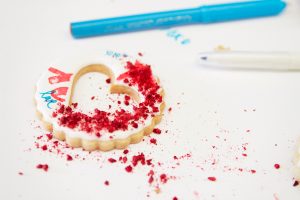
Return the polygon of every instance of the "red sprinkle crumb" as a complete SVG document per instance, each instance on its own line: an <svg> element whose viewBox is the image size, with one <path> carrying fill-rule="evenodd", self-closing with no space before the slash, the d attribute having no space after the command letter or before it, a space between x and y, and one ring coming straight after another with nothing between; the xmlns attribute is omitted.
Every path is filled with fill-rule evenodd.
<svg viewBox="0 0 300 200"><path fill-rule="evenodd" d="M153 175L151 175L148 180L148 183L151 184L154 180Z"/></svg>
<svg viewBox="0 0 300 200"><path fill-rule="evenodd" d="M157 145L157 140L155 138L151 138L150 141L151 144L153 144Z"/></svg>
<svg viewBox="0 0 300 200"><path fill-rule="evenodd" d="M115 163L116 161L117 160L113 158L109 158L108 161L111 163Z"/></svg>
<svg viewBox="0 0 300 200"><path fill-rule="evenodd" d="M123 152L125 154L127 154L129 152L126 148Z"/></svg>
<svg viewBox="0 0 300 200"><path fill-rule="evenodd" d="M169 107L168 111L171 112L172 111L172 107Z"/></svg>
<svg viewBox="0 0 300 200"><path fill-rule="evenodd" d="M250 171L252 174L256 173L256 170L252 170L254 169L250 170Z"/></svg>
<svg viewBox="0 0 300 200"><path fill-rule="evenodd" d="M161 174L160 176L160 180L162 183L166 183L168 180L168 178L166 174Z"/></svg>
<svg viewBox="0 0 300 200"><path fill-rule="evenodd" d="M295 187L299 185L299 181L296 180L293 184L294 188Z"/></svg>
<svg viewBox="0 0 300 200"><path fill-rule="evenodd" d="M153 131L153 133L157 134L161 134L161 130L158 128L154 128Z"/></svg>
<svg viewBox="0 0 300 200"><path fill-rule="evenodd" d="M173 200L177 200L179 199L175 196L174 198L173 196Z"/></svg>
<svg viewBox="0 0 300 200"><path fill-rule="evenodd" d="M280 167L280 165L276 163L275 165L274 163L274 168L277 169L281 168Z"/></svg>
<svg viewBox="0 0 300 200"><path fill-rule="evenodd" d="M23 172L19 172L17 173L21 176L25 174Z"/></svg>
<svg viewBox="0 0 300 200"><path fill-rule="evenodd" d="M107 186L109 186L109 181L107 180L103 183Z"/></svg>
<svg viewBox="0 0 300 200"><path fill-rule="evenodd" d="M57 117L57 113L55 112L53 112L52 115L52 117L55 117L53 118Z"/></svg>
<svg viewBox="0 0 300 200"><path fill-rule="evenodd" d="M247 154L243 153L242 156L247 157Z"/></svg>
<svg viewBox="0 0 300 200"><path fill-rule="evenodd" d="M128 173L132 172L132 166L131 165L127 165L129 166L125 167L125 169Z"/></svg>
<svg viewBox="0 0 300 200"><path fill-rule="evenodd" d="M208 180L212 181L216 181L216 177L208 177Z"/></svg>
<svg viewBox="0 0 300 200"><path fill-rule="evenodd" d="M46 151L48 149L47 145L43 145L42 147L41 145L41 149L44 151Z"/></svg>
<svg viewBox="0 0 300 200"><path fill-rule="evenodd" d="M53 137L53 136L50 132L49 134L46 134L46 137L49 139L47 140L51 140Z"/></svg>
<svg viewBox="0 0 300 200"><path fill-rule="evenodd" d="M95 96L93 96L92 95L91 100L94 100L95 98Z"/></svg>
<svg viewBox="0 0 300 200"><path fill-rule="evenodd" d="M111 83L111 79L109 77L107 80L106 78L106 83L109 84Z"/></svg>
<svg viewBox="0 0 300 200"><path fill-rule="evenodd" d="M46 164L38 164L36 167L36 168L41 169L43 169L46 173L48 170L49 166Z"/></svg>
<svg viewBox="0 0 300 200"><path fill-rule="evenodd" d="M139 56L143 56L143 55L140 51L138 54Z"/></svg>
<svg viewBox="0 0 300 200"><path fill-rule="evenodd" d="M66 157L67 157L67 161L72 161L73 159L73 157L71 155L67 154Z"/></svg>

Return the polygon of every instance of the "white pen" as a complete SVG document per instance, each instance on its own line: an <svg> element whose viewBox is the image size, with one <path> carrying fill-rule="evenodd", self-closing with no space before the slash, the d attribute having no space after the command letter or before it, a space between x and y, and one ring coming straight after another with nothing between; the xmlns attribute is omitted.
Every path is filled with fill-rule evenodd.
<svg viewBox="0 0 300 200"><path fill-rule="evenodd" d="M300 53L284 52L262 52L240 51L220 51L218 52L214 52L202 53L198 54L198 63L203 66L219 68L228 69L235 69L258 70L300 70Z"/></svg>

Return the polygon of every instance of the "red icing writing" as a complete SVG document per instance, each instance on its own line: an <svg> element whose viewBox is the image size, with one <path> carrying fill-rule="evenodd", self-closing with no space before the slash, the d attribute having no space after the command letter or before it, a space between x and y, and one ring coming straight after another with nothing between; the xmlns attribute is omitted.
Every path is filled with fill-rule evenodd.
<svg viewBox="0 0 300 200"><path fill-rule="evenodd" d="M61 87L54 89L52 93L51 94L52 97L57 100L61 102L62 102L66 100L63 98L61 98L61 96L65 96L67 92L68 88L69 87Z"/></svg>
<svg viewBox="0 0 300 200"><path fill-rule="evenodd" d="M71 81L70 80L70 79L72 75L71 73L65 73L55 68L51 67L48 70L53 73L56 74L57 74L57 76L53 76L48 78L49 83L52 84L63 82Z"/></svg>

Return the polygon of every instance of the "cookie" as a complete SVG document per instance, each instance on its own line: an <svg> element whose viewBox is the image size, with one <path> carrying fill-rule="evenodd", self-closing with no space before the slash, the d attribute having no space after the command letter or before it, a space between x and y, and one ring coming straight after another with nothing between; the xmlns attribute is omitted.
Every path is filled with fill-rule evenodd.
<svg viewBox="0 0 300 200"><path fill-rule="evenodd" d="M53 132L54 137L60 140L65 140L67 144L73 147L81 147L86 150L91 151L97 150L106 151L114 149L124 149L130 144L138 143L142 140L143 136L151 133L156 124L160 122L162 118L165 105L163 97L164 93L163 89L159 82L159 79L152 74L151 66L133 58L128 56L119 58L115 58L108 55L99 53L94 55L89 54L85 55L69 56L49 66L45 73L41 76L36 85L35 100L38 114L46 129ZM91 85L87 84L81 85L80 91L76 86L80 79L87 75L95 73L104 77L98 88L103 90L107 90L107 95L96 95L88 98L91 101L98 99L101 104L110 105L105 109L96 106L93 110L86 111L86 107L91 107L92 102L86 101L74 102L74 93L79 94L89 90ZM94 79L90 79L92 85Z"/></svg>

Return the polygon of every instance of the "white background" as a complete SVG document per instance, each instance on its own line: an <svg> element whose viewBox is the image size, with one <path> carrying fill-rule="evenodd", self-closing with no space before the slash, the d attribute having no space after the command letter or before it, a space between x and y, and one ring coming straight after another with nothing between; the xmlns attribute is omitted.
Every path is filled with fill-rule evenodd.
<svg viewBox="0 0 300 200"><path fill-rule="evenodd" d="M174 196L183 199L300 199L300 189L293 187L292 159L297 139L300 135L300 94L300 73L277 72L226 71L203 68L195 64L196 54L203 51L210 51L220 44L235 50L277 50L300 51L300 2L295 0L289 0L286 10L279 16L275 17L209 25L198 25L172 28L191 40L190 44L182 45L173 38L167 36L167 29L78 40L73 39L69 32L69 22L75 21L196 6L204 1L173 1L139 0L125 1L117 0L87 1L79 0L75 1L1 0L0 5L0 58L1 62L0 83L1 133L0 158L0 199L143 199L170 199ZM109 157L117 157L123 153L119 151L104 153L98 152L88 155L80 150L74 150L88 159L68 162L62 157L34 148L35 136L46 132L42 129L35 127L41 125L35 115L35 108L33 102L34 86L40 74L47 69L49 63L53 60L74 52L95 51L105 49L121 52L143 52L146 58L152 61L153 69L160 78L166 92L166 104L174 109L171 113L167 113L159 127L169 133L154 136L158 142L157 146L149 144L149 137L139 144L128 147L132 155L142 151L157 161L163 162L167 166L174 165L173 155L193 154L190 159L182 160L180 165L173 170L167 167L157 168L158 172L177 176L177 180L171 180L166 184L161 186L161 194L156 194L148 184L145 167L139 167L131 174L126 173L122 164L111 165L105 159ZM258 172L254 174L236 171L223 172L224 165L254 169ZM241 151L234 149L248 142L247 158L240 157ZM38 163L48 163L50 168L47 173L35 168ZM213 157L219 161L215 168L205 162ZM217 176L217 182L207 181L207 176ZM281 167L278 171L272 166L279 162ZM107 187L102 183L108 179L111 184ZM204 166L204 171L197 168L198 164ZM239 160L234 160L235 154L239 154ZM212 145L218 146L218 150L211 149ZM221 141L216 136L227 139ZM21 171L23 176L17 175ZM99 157L99 162L94 157Z"/></svg>

